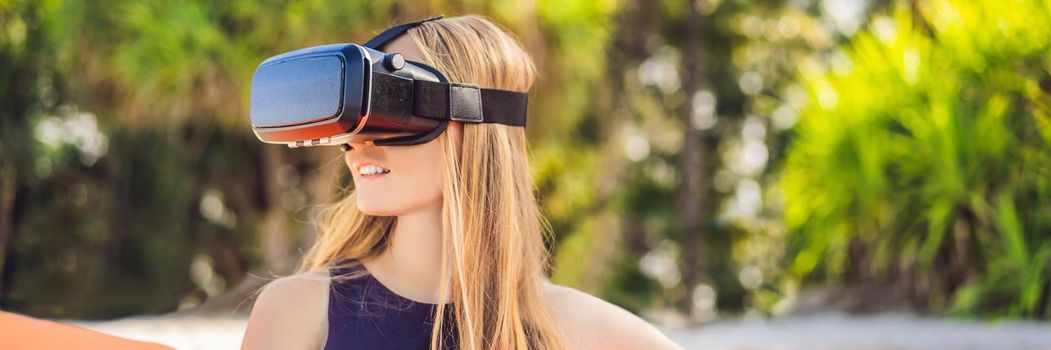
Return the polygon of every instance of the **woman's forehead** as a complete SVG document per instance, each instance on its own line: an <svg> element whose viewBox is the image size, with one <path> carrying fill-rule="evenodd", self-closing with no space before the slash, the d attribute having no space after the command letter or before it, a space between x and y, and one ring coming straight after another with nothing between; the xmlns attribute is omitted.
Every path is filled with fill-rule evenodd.
<svg viewBox="0 0 1051 350"><path fill-rule="evenodd" d="M407 60L423 62L422 52L419 49L408 34L404 34L393 40L385 46L383 51L389 54L394 53L399 53Z"/></svg>

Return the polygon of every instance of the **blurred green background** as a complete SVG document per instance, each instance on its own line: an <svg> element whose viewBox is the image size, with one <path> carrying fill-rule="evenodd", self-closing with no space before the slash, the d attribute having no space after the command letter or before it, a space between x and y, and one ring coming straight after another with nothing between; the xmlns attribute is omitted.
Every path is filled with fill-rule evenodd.
<svg viewBox="0 0 1051 350"><path fill-rule="evenodd" d="M632 311L670 313L697 323L728 313L783 314L803 307L807 294L827 295L820 306L858 311L897 309L972 317L1051 318L1051 75L1051 1L702 0L672 1L615 0L403 1L154 1L0 0L0 309L41 317L100 319L188 310L241 310L244 297L272 276L290 273L313 237L314 204L331 202L349 180L336 147L293 150L257 142L247 123L248 86L255 66L270 55L311 45L363 41L393 23L435 15L483 14L516 33L538 63L541 77L531 96L531 160L542 205L554 231L552 280L601 296Z"/></svg>

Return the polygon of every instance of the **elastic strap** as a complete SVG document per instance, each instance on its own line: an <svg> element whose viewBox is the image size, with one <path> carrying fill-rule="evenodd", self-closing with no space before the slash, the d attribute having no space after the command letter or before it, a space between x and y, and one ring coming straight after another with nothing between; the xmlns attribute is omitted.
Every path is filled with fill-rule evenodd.
<svg viewBox="0 0 1051 350"><path fill-rule="evenodd" d="M397 76L375 72L372 81L374 92L369 113L377 112L385 115L402 117L419 116L432 119L479 123L492 123L525 127L527 112L527 93L482 88L469 84L435 82L409 79Z"/></svg>
<svg viewBox="0 0 1051 350"><path fill-rule="evenodd" d="M420 25L425 22L431 21L443 18L443 15L439 15L430 18L404 23L391 27L366 42L363 46L377 50L382 51L381 48L391 41L400 36L410 29Z"/></svg>

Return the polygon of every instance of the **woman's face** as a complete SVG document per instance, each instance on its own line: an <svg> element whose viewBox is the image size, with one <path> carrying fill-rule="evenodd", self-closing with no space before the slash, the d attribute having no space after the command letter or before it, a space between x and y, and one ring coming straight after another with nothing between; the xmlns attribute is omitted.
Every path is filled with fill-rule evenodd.
<svg viewBox="0 0 1051 350"><path fill-rule="evenodd" d="M443 158L440 137L422 144L407 146L376 146L369 142L351 142L352 149L344 153L345 160L353 176L357 198L357 206L362 213L374 216L396 216L435 206L441 206L443 174L442 167ZM423 61L422 55L408 35L404 35L387 44L386 53L400 53L406 60ZM462 125L458 122L450 122L445 132L450 133L453 140L459 140ZM362 172L368 172L367 164L386 169L381 173L367 175Z"/></svg>

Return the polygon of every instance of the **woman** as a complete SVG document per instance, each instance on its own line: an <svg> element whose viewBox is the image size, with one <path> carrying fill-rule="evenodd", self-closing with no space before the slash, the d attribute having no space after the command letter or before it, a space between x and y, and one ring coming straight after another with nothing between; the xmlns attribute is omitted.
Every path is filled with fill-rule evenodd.
<svg viewBox="0 0 1051 350"><path fill-rule="evenodd" d="M547 262L542 226L527 162L525 129L515 126L450 122L446 131L430 142L409 146L377 146L367 142L351 142L344 158L353 175L355 190L327 211L318 240L306 255L299 274L278 279L265 288L254 305L242 347L246 349L444 349L675 349L679 348L649 324L625 310L587 294L550 283L544 275ZM511 36L482 17L469 16L426 21L387 44L382 50L434 66L452 81L525 93L533 84L535 69L530 57Z"/></svg>

